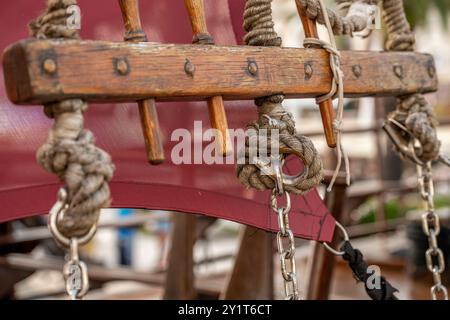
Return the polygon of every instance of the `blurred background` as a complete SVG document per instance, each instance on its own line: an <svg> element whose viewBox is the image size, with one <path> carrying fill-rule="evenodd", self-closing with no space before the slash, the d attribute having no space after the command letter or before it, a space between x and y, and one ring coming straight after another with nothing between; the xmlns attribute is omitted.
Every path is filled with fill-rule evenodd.
<svg viewBox="0 0 450 320"><path fill-rule="evenodd" d="M355 243L364 253L370 263L379 266L390 281L400 290L399 297L403 299L428 299L432 279L425 266L425 251L428 246L427 239L421 232L420 218L422 205L417 189L415 167L401 160L396 154L381 127L384 116L395 108L395 98L364 98L360 99L345 99L344 146L350 157L353 184L344 190L340 204L333 203L341 209L341 217ZM88 263L91 274L91 289L86 299L160 299L168 296L167 292L178 287L168 288L167 279L173 276L170 271L177 270L170 262L173 254L174 216L184 214L165 211L131 209L105 209L101 215L100 228L94 240L83 249L83 259ZM64 254L49 237L43 216L0 224L0 299L65 299L63 278L60 272ZM434 55L440 84L438 92L425 96L435 108L440 124L438 134L442 142L442 153L450 155L450 39L449 28L450 0L409 0L405 2L408 18L416 33L417 51ZM192 264L195 281L189 297L214 298L223 297L230 280L236 271L236 261L242 248L241 241L246 235L242 225L228 221L197 217L202 227L192 247ZM298 131L312 138L323 158L327 169L334 169L335 156L327 147L323 136L320 115L313 99L294 100L285 100L285 106L295 115ZM443 280L447 286L450 273L450 169L437 163L434 167L436 194L436 209L441 218L442 230L438 241L448 265ZM273 0L273 13L277 31L283 39L283 45L289 47L302 47L304 35L293 0ZM356 284L349 269L337 262L327 293L329 299L365 299L364 287ZM312 254L317 248L309 242L297 239L297 254L301 296L310 299L312 260ZM372 36L366 39L338 37L338 45L341 49L382 51L386 33L382 30L374 30ZM282 285L277 254L273 250L269 252L269 272L264 281L270 282L274 298L282 298ZM111 30L100 22L95 35L121 41L121 32ZM326 39L325 28L319 27L321 38ZM334 7L334 1L329 1L328 6Z"/></svg>

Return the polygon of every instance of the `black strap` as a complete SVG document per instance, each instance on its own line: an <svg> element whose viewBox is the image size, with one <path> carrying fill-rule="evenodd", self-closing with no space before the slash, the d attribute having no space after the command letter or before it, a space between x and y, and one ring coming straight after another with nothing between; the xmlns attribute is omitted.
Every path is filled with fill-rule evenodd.
<svg viewBox="0 0 450 320"><path fill-rule="evenodd" d="M356 279L364 283L367 294L374 300L398 300L394 293L399 291L391 285L384 277L377 275L373 275L368 269L368 264L364 260L364 258L360 250L353 248L349 241L345 241L341 248L341 250L346 253L343 255L343 259L347 262L350 268L351 268ZM368 281L369 277L376 277L374 282L380 284L379 286L374 288L370 288Z"/></svg>

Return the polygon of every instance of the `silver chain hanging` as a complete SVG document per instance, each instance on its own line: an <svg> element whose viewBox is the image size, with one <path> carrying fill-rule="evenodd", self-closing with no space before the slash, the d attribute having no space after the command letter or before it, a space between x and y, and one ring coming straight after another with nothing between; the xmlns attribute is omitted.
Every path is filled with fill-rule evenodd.
<svg viewBox="0 0 450 320"><path fill-rule="evenodd" d="M281 272L284 281L285 295L285 300L298 300L299 298L298 286L296 270L295 255L295 239L292 231L289 226L289 214L291 207L291 202L289 192L284 192L280 195L286 195L286 207L278 207L277 194L276 189L273 189L271 200L272 209L277 213L279 229L277 236L277 246L280 260Z"/></svg>
<svg viewBox="0 0 450 320"><path fill-rule="evenodd" d="M438 294L441 294L444 300L448 300L448 289L442 284L441 275L445 270L445 262L443 252L438 246L438 242L437 238L440 232L440 223L439 216L436 214L434 206L434 188L432 176L431 164L429 161L425 166L417 165L417 171L421 197L424 203L426 212L422 216L422 228L424 233L428 238L429 247L425 255L427 268L432 273L434 284L430 289L433 300L438 300Z"/></svg>
<svg viewBox="0 0 450 320"><path fill-rule="evenodd" d="M63 274L66 282L65 287L67 293L72 300L82 299L88 291L89 287L89 283L87 267L85 263L79 259L79 246L85 244L90 241L95 234L97 227L95 223L85 236L79 237L73 237L69 238L63 235L59 230L57 226L57 222L64 214L67 209L67 191L63 188L61 188L58 193L58 200L52 208L49 214L49 219L48 224L50 231L58 245L67 250L69 250L68 258L63 270Z"/></svg>

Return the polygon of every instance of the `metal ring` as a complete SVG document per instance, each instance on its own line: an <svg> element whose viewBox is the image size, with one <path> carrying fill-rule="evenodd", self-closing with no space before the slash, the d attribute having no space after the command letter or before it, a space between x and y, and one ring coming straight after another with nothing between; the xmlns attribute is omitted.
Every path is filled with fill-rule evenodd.
<svg viewBox="0 0 450 320"><path fill-rule="evenodd" d="M415 146L414 145L418 140L405 126L393 118L389 118L383 125L383 129L387 134L391 141L400 153L414 163L423 167L424 163L417 157ZM410 136L409 141L401 136L401 132L403 132Z"/></svg>
<svg viewBox="0 0 450 320"><path fill-rule="evenodd" d="M49 228L51 233L57 242L67 248L70 248L71 244L71 239L65 236L58 230L57 223L59 217L61 213L63 214L67 208L67 202L66 204L67 196L67 192L65 188L61 188L58 192L58 199L50 211L49 216ZM75 237L79 245L85 244L91 240L95 234L97 229L97 225L95 223L86 234L81 237Z"/></svg>
<svg viewBox="0 0 450 320"><path fill-rule="evenodd" d="M303 170L302 172L298 174L293 176L285 174L281 171L283 184L286 186L294 186L298 185L300 181L305 180L307 179L309 172L309 167L306 163L306 161L303 155L296 151L289 148L280 148L280 153L284 155L287 155L291 154L297 156L301 161L303 165Z"/></svg>
<svg viewBox="0 0 450 320"><path fill-rule="evenodd" d="M441 284L437 284L432 287L431 288L431 293L433 300L438 300L437 293L439 292L443 293L444 299L444 300L448 300L448 291L446 287Z"/></svg>
<svg viewBox="0 0 450 320"><path fill-rule="evenodd" d="M343 251L338 251L333 248L325 242L322 242L323 246L329 251L335 255L340 256L342 256L346 253ZM349 241L349 237L347 232L345 228L338 222L336 220L335 224L341 231L343 233L344 239L345 242Z"/></svg>

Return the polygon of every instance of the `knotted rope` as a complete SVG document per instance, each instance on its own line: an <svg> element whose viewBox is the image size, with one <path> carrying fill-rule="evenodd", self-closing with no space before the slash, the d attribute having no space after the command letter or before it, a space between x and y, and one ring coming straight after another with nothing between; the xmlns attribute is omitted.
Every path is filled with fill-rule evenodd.
<svg viewBox="0 0 450 320"><path fill-rule="evenodd" d="M410 94L398 98L396 110L389 115L389 118L394 120L406 128L413 137L415 139L420 142L421 148L414 148L415 156L424 164L430 161L438 160L443 158L440 154L441 143L437 137L436 128L438 124L434 111L422 94ZM383 0L383 16L388 29L388 39L386 45L387 49L393 51L414 51L415 37L406 18L402 0Z"/></svg>
<svg viewBox="0 0 450 320"><path fill-rule="evenodd" d="M112 178L114 167L108 154L94 145L93 133L83 127L84 123L83 113L87 110L87 104L81 99L71 99L48 104L44 106L44 111L47 116L55 120L50 131L46 143L37 151L37 158L40 164L48 171L57 175L66 185L68 197L68 209L58 222L58 229L66 237L79 237L85 235L97 221L101 208L108 205L110 200L110 191L107 182ZM66 12L69 6L76 4L76 0L47 0L47 10L34 21L29 24L32 35L41 39L50 38L79 38L78 31L67 27L67 18L71 15Z"/></svg>
<svg viewBox="0 0 450 320"><path fill-rule="evenodd" d="M249 131L253 131L253 136L257 137L262 129L268 130L267 143L268 157L273 143L279 143L279 149L283 152L296 154L302 161L308 174L303 179L299 179L295 185L286 185L284 190L298 194L305 193L319 184L322 179L322 163L318 153L310 139L304 136L295 133L295 124L291 115L282 107L283 95L279 94L267 97L263 97L255 100L259 114L258 121L248 125ZM271 0L247 0L244 13L244 27L247 32L245 40L248 45L261 46L281 46L281 38L276 34L272 17ZM241 156L245 157L245 164L237 165L237 175L242 184L247 187L252 187L260 190L276 188L274 180L261 172L260 168L253 164L250 155L259 155L259 150L251 150L250 137L246 137L246 149L241 150ZM273 130L278 130L279 142L271 139Z"/></svg>

